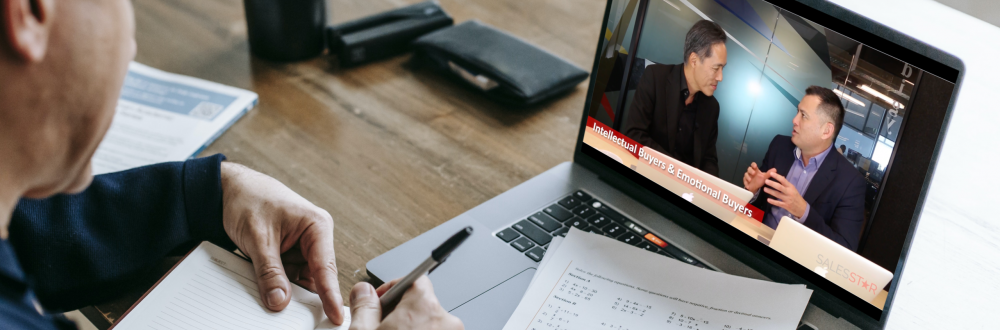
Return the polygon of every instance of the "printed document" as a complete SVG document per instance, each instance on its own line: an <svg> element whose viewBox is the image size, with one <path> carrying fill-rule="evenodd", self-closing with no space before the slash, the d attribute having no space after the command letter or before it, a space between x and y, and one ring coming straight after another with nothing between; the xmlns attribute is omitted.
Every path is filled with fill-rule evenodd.
<svg viewBox="0 0 1000 330"><path fill-rule="evenodd" d="M92 160L94 174L104 174L162 162L186 160L196 155L257 103L258 95L254 92L186 76L169 73L137 63L132 62L127 73L111 127L99 146Z"/></svg>
<svg viewBox="0 0 1000 330"><path fill-rule="evenodd" d="M319 296L293 284L291 291L291 302L282 312L270 312L260 302L254 269L251 263L211 243L204 242L189 254L111 328L116 330L135 329L268 329L297 330L328 329L333 330L348 329L350 324L350 310L343 306L345 321L341 326L334 326L324 313Z"/></svg>
<svg viewBox="0 0 1000 330"><path fill-rule="evenodd" d="M728 330L794 329L802 316L812 292L803 285L789 285L735 276L700 268L602 236L581 231L573 228L561 242L551 245L524 297L503 330L609 329L622 330L657 329Z"/></svg>

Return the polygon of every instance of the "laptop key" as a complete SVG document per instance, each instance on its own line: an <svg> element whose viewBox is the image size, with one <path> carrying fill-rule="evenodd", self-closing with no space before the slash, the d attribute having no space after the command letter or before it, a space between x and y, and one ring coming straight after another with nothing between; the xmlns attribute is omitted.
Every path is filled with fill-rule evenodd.
<svg viewBox="0 0 1000 330"><path fill-rule="evenodd" d="M597 227L593 226L592 226L587 229L588 232L601 235L604 235L604 232Z"/></svg>
<svg viewBox="0 0 1000 330"><path fill-rule="evenodd" d="M536 247L529 250L524 254L534 261L538 262L543 258L544 254L546 251L540 247Z"/></svg>
<svg viewBox="0 0 1000 330"><path fill-rule="evenodd" d="M623 222L624 226L630 229L635 232L640 236L644 236L648 233L645 229L630 221L625 221Z"/></svg>
<svg viewBox="0 0 1000 330"><path fill-rule="evenodd" d="M637 246L643 249L653 252L658 252L659 248L652 244L646 241L641 241Z"/></svg>
<svg viewBox="0 0 1000 330"><path fill-rule="evenodd" d="M539 245L543 245L548 244L551 240L551 236L547 232L540 229L527 220L523 220L511 226L516 230Z"/></svg>
<svg viewBox="0 0 1000 330"><path fill-rule="evenodd" d="M517 238L521 236L521 235L511 228L507 228L497 233L496 236L502 240L506 243L508 243Z"/></svg>
<svg viewBox="0 0 1000 330"><path fill-rule="evenodd" d="M617 238L618 240L631 245L636 245L643 240L641 238L633 233L629 232L625 232L627 233L621 235Z"/></svg>
<svg viewBox="0 0 1000 330"><path fill-rule="evenodd" d="M535 246L536 244L532 242L527 238L526 237L522 237L518 239L509 244L520 252L523 252Z"/></svg>
<svg viewBox="0 0 1000 330"><path fill-rule="evenodd" d="M553 236L560 236L565 237L569 230L569 227L563 227L559 229L552 233Z"/></svg>
<svg viewBox="0 0 1000 330"><path fill-rule="evenodd" d="M544 212L557 220L561 222L565 221L573 217L573 213L561 207L557 204L553 204L543 210Z"/></svg>
<svg viewBox="0 0 1000 330"><path fill-rule="evenodd" d="M572 196L576 197L576 198L582 202L586 202L592 199L592 197L588 194L582 191L577 190L579 191L574 192Z"/></svg>
<svg viewBox="0 0 1000 330"><path fill-rule="evenodd" d="M554 219L546 215L542 211L528 217L530 221L543 229L548 232L551 232L562 227L562 224Z"/></svg>
<svg viewBox="0 0 1000 330"><path fill-rule="evenodd" d="M587 217L587 221L592 225L599 227L603 227L607 225L611 220L605 216L601 214L595 214L588 218Z"/></svg>
<svg viewBox="0 0 1000 330"><path fill-rule="evenodd" d="M664 250L660 249L662 250L656 251L660 254L668 257L673 259L677 259L672 255L671 255Z"/></svg>
<svg viewBox="0 0 1000 330"><path fill-rule="evenodd" d="M576 217L565 223L568 227L569 226L575 227L581 230L586 230L589 226L586 221L578 217Z"/></svg>
<svg viewBox="0 0 1000 330"><path fill-rule="evenodd" d="M611 209L606 205L602 203L596 210L612 219L612 220L620 222L627 220L624 216L617 212Z"/></svg>
<svg viewBox="0 0 1000 330"><path fill-rule="evenodd" d="M672 245L668 245L663 249L677 259L682 261L693 265L697 264L697 260L692 257L686 253L678 249Z"/></svg>
<svg viewBox="0 0 1000 330"><path fill-rule="evenodd" d="M622 233L625 229L618 224L616 223L612 223L602 228L602 229L605 233L611 237L616 237Z"/></svg>
<svg viewBox="0 0 1000 330"><path fill-rule="evenodd" d="M571 195L564 198L557 203L567 209L572 209L579 205L582 201Z"/></svg>
<svg viewBox="0 0 1000 330"><path fill-rule="evenodd" d="M593 209L586 205L581 205L573 209L573 214L580 217L585 219L591 216L597 212L593 210Z"/></svg>

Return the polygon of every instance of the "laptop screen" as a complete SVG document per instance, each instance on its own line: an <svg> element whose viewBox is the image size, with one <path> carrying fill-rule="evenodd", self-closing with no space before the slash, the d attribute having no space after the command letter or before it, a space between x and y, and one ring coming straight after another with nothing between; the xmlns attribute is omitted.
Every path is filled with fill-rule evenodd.
<svg viewBox="0 0 1000 330"><path fill-rule="evenodd" d="M788 259L775 261L879 320L912 225L914 210L944 123L958 71L798 3L758 0L614 0L610 3L593 75L582 152L652 189L669 201L679 203L694 214L743 242L766 256L778 253ZM794 232L805 228L818 234L804 241ZM777 247L790 247L797 251L819 251L806 257Z"/></svg>

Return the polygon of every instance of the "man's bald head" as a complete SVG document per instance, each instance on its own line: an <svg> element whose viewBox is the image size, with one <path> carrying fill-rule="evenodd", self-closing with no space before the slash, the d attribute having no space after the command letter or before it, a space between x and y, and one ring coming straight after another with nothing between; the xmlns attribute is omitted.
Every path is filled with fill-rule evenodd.
<svg viewBox="0 0 1000 330"><path fill-rule="evenodd" d="M0 145L0 153L6 155L0 162L0 181L22 187L25 197L43 197L57 193L81 191L90 181L90 159L110 125L128 64L135 55L134 19L130 0L0 0L0 75L4 81L0 86Z"/></svg>

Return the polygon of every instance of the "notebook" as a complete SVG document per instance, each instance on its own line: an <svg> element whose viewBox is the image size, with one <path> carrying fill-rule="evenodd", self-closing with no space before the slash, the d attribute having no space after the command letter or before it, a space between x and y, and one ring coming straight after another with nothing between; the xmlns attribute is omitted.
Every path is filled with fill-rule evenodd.
<svg viewBox="0 0 1000 330"><path fill-rule="evenodd" d="M250 262L209 242L203 242L190 252L119 319L111 328L116 330L139 329L256 329L309 330L316 329L347 330L350 324L350 310L343 306L345 321L341 326L336 326L325 316L319 296L293 283L291 291L291 301L284 311L278 312L269 311L261 303L253 267Z"/></svg>

